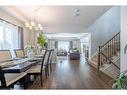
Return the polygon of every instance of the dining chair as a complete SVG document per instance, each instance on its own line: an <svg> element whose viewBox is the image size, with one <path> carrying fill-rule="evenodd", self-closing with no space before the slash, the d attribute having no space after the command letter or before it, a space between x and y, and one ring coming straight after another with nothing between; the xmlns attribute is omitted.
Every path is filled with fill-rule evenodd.
<svg viewBox="0 0 127 95"><path fill-rule="evenodd" d="M24 90L26 87L26 85L25 76L28 74L24 72L20 73L5 73L4 75L4 73L1 66L0 67L0 88L3 89L7 89L11 87L15 84L22 79L24 80Z"/></svg>
<svg viewBox="0 0 127 95"><path fill-rule="evenodd" d="M25 57L25 54L23 49L16 49L14 50L15 52L16 57L22 58Z"/></svg>
<svg viewBox="0 0 127 95"><path fill-rule="evenodd" d="M25 72L29 75L40 75L41 82L41 86L43 86L42 77L43 72L45 72L46 79L47 77L48 70L47 67L49 61L49 57L51 52L51 50L46 50L46 51L43 58L41 65L40 64L33 66Z"/></svg>
<svg viewBox="0 0 127 95"><path fill-rule="evenodd" d="M0 62L10 60L12 57L10 50L0 50Z"/></svg>
<svg viewBox="0 0 127 95"><path fill-rule="evenodd" d="M42 51L41 49L41 55L44 55L46 50L47 49L43 49Z"/></svg>
<svg viewBox="0 0 127 95"><path fill-rule="evenodd" d="M51 51L51 52L50 56L49 61L50 73L52 72L52 61L54 50L53 48Z"/></svg>

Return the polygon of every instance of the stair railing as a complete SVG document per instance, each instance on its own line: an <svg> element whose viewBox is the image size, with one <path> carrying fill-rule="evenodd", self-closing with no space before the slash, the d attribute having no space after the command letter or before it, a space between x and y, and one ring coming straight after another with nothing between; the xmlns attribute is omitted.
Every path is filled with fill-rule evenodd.
<svg viewBox="0 0 127 95"><path fill-rule="evenodd" d="M108 41L103 45L101 46L99 46L98 51L99 49L98 54L98 69L102 66L103 66L104 63L112 64L119 69L120 68L116 65L114 64L116 63L112 62L113 57L112 59L112 57L117 54L118 51L120 51L120 32L118 33L114 36Z"/></svg>

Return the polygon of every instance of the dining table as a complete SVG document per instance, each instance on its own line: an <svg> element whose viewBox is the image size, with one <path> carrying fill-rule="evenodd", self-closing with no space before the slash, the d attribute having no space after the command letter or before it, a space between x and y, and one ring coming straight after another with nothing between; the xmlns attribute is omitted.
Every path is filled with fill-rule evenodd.
<svg viewBox="0 0 127 95"><path fill-rule="evenodd" d="M16 60L11 60L6 62L0 63L1 66L4 73L19 73L24 72L33 66L39 64L41 64L43 57L44 56L39 57L41 56L36 56L33 58L26 58L28 57L22 58L18 58L20 59L16 58Z"/></svg>

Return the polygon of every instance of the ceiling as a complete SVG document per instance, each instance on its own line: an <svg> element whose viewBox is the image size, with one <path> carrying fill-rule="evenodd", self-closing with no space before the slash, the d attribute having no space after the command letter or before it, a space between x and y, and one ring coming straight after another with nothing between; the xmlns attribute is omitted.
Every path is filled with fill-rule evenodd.
<svg viewBox="0 0 127 95"><path fill-rule="evenodd" d="M15 10L16 10L23 15L30 21L33 20L34 14L34 10L38 8L40 9L37 11L36 18L37 22L40 23L45 26L82 26L87 27L95 20L110 8L109 6L51 6L53 7L49 6L16 6L12 8ZM74 15L74 11L77 9L79 9L80 13L80 15L76 17Z"/></svg>
<svg viewBox="0 0 127 95"><path fill-rule="evenodd" d="M36 14L36 21L44 26L44 32L47 33L82 33L86 32L86 29L93 23L102 15L112 7L113 6L2 6L2 10L3 9L8 12L15 17L20 20L24 23L27 21L33 21L34 17L34 10L38 8L40 8L39 9ZM79 15L80 16L75 16L75 11L77 13L78 11Z"/></svg>
<svg viewBox="0 0 127 95"><path fill-rule="evenodd" d="M48 27L53 26L80 26L87 27L91 24L99 17L103 14L109 9L112 7L110 6L3 6L3 7L7 12L7 10L10 11L11 9L11 14L14 14L16 17L16 13L19 14L27 20L30 21L32 21L34 17L34 10L38 8L41 8L37 11L36 18L37 22L40 23L45 26L50 26ZM80 15L76 17L74 15L74 11L77 9L79 9ZM21 17L18 18L21 19Z"/></svg>

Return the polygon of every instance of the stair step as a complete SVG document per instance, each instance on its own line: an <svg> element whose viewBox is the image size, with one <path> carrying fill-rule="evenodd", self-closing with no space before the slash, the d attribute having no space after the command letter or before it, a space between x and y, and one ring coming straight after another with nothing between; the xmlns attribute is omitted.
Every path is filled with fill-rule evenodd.
<svg viewBox="0 0 127 95"><path fill-rule="evenodd" d="M88 61L90 65L96 68L97 68L97 63L89 59Z"/></svg>
<svg viewBox="0 0 127 95"><path fill-rule="evenodd" d="M105 65L101 67L100 70L106 74L114 79L116 79L116 77L120 74L120 70L112 64L103 64ZM117 65L118 65L118 64L117 63Z"/></svg>
<svg viewBox="0 0 127 95"><path fill-rule="evenodd" d="M112 65L110 64L102 64L104 65L100 66L100 70L104 70L110 67Z"/></svg>
<svg viewBox="0 0 127 95"><path fill-rule="evenodd" d="M120 55L120 32L118 33L108 41L104 44L101 46L100 47L101 51L104 55L101 56L102 62L100 63L102 63L100 67L100 70L107 75L115 79L117 76L118 74L119 76L120 70L116 67L118 66L119 68L120 66L120 59L119 61ZM91 60L89 60L89 63L94 66L97 67L98 65L98 52L96 55L91 58ZM115 64L110 64L111 62L111 61ZM110 56L109 58L109 54L110 52ZM106 58L107 55L107 60ZM115 66L116 64L117 66ZM111 60L108 60L109 59Z"/></svg>

